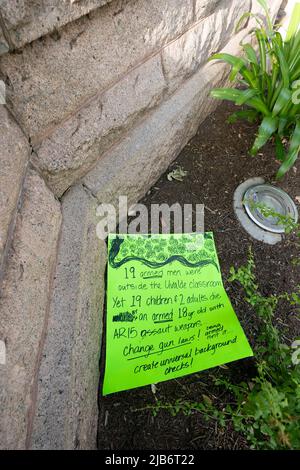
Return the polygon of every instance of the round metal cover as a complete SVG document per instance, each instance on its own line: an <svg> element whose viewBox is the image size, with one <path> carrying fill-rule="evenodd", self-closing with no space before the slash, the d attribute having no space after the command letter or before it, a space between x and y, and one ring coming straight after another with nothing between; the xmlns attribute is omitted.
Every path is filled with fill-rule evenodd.
<svg viewBox="0 0 300 470"><path fill-rule="evenodd" d="M295 204L288 194L279 188L266 184L259 184L261 185L256 185L249 188L244 195L244 204L246 212L253 222L254 222L260 227L270 232L277 233L285 233L285 228L283 224L279 223L278 217L274 216L266 216L262 214L262 209L256 205L259 205L270 209L274 212L283 216L290 217L296 222L298 221L298 212Z"/></svg>

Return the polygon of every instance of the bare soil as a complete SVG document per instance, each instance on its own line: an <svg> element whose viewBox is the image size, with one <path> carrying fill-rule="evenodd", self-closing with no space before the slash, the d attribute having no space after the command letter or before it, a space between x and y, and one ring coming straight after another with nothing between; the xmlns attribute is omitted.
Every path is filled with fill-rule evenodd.
<svg viewBox="0 0 300 470"><path fill-rule="evenodd" d="M291 266L291 259L299 256L295 243L288 236L281 244L270 246L253 240L238 223L233 212L233 193L239 184L251 177L262 176L266 181L279 186L288 192L293 199L300 195L300 160L280 184L273 180L278 168L273 144L268 144L257 157L250 157L248 152L255 137L257 126L246 122L240 122L233 125L226 123L227 118L236 109L232 104L224 103L201 124L196 135L187 145L178 157L141 202L149 206L153 203L196 203L205 205L205 230L214 232L224 283L232 303L249 340L254 348L258 330L258 323L252 308L244 302L242 288L237 284L230 284L226 281L231 266L239 267L247 261L248 246L252 246L256 263L256 272L263 295L295 291L300 282L300 268ZM150 386L140 388L99 398L100 414L98 440L99 449L115 450L130 449L146 450L247 449L245 439L230 428L222 428L215 421L206 422L199 412L193 412L189 417L180 413L175 417L163 410L156 416L146 407L155 403L157 399L164 403L173 402L179 398L189 401L202 401L202 394L208 395L219 404L226 403L232 398L225 392L220 395L220 390L215 390L212 384L212 376L225 375L233 380L248 379L254 372L253 358L228 364L228 369L217 368L158 384L156 394L152 393ZM300 335L300 322L296 311L288 303L282 304L275 320L282 331L283 338L288 344ZM183 182L167 181L167 173L178 166L189 172Z"/></svg>

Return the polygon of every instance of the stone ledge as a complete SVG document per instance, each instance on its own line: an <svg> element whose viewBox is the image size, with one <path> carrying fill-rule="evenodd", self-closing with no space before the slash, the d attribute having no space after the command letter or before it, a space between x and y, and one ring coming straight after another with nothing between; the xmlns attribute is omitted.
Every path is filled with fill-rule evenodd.
<svg viewBox="0 0 300 470"><path fill-rule="evenodd" d="M168 86L170 92L174 91L183 81L195 73L208 59L213 53L218 51L223 48L234 35L238 19L246 12L250 10L251 4L250 0L245 1L241 3L240 0L220 0L214 3L215 10L210 15L198 23L178 39L163 49L162 54L163 65Z"/></svg>
<svg viewBox="0 0 300 470"><path fill-rule="evenodd" d="M151 9L144 0L137 0L134 4L127 2L122 11L117 0L91 13L89 18L81 18L65 27L57 37L46 36L40 41L36 41L18 54L6 54L0 61L2 73L7 80L7 101L23 128L30 137L33 144L37 145L63 128L70 126L67 122L70 118L74 123L82 110L89 106L93 100L97 101L101 93L109 92L117 83L127 79L127 74L134 74L134 68L163 48L163 56L166 75L171 92L186 78L192 75L205 59L203 49L208 56L215 49L219 49L228 39L233 32L234 16L240 16L239 12L249 9L249 0L242 7L234 0L230 0L232 6L228 15L223 18L213 12L211 3L204 0L198 1L195 12L192 7L192 0L187 1L179 0L175 8L173 0L167 0L164 10L160 10L160 0L153 0ZM210 45L201 35L206 36L206 31L216 30L215 24L222 26L222 33L215 32ZM219 12L228 0L220 0L213 3ZM277 0L272 5L273 13L277 11L281 2ZM254 11L260 11L257 6L254 1ZM195 18L200 23L192 27ZM86 59L82 68L82 57Z"/></svg>
<svg viewBox="0 0 300 470"><path fill-rule="evenodd" d="M155 110L138 126L127 134L126 138L103 156L94 168L83 179L84 183L99 201L116 204L119 195L127 195L129 203L136 203L148 190L176 157L188 141L192 138L200 124L218 105L218 101L209 97L210 90L214 87L224 86L227 80L228 67L221 63L211 63L202 68L166 101L159 108ZM232 39L223 51L230 53L239 51L239 42L246 36L243 31Z"/></svg>
<svg viewBox="0 0 300 470"><path fill-rule="evenodd" d="M9 50L9 46L7 40L6 40L0 25L0 55L7 53Z"/></svg>
<svg viewBox="0 0 300 470"><path fill-rule="evenodd" d="M7 81L7 100L22 127L31 138L33 144L39 143L51 133L56 126L76 112L98 93L112 86L131 70L146 59L158 52L164 44L178 36L193 21L193 0L165 0L163 10L161 6L161 0L152 0L150 4L144 0L123 2L115 1L68 25L55 36L46 36L39 41L35 41L17 54L6 54L0 58L0 68Z"/></svg>
<svg viewBox="0 0 300 470"><path fill-rule="evenodd" d="M0 197L0 271L2 266L4 253L9 235L13 230L14 221L19 197L25 173L26 168L30 155L30 149L28 141L9 113L4 105L0 105Z"/></svg>
<svg viewBox="0 0 300 470"><path fill-rule="evenodd" d="M103 6L113 0L50 0L25 0L20 1L10 0L1 0L0 10L8 33L10 36L12 44L15 48L20 48L36 39L65 25L75 20L97 8ZM0 46L0 55L7 51Z"/></svg>
<svg viewBox="0 0 300 470"><path fill-rule="evenodd" d="M127 136L122 142L106 154L98 163L93 170L83 178L84 183L97 198L100 202L104 202L117 204L118 195L126 195L130 204L138 201L166 169L170 163L195 133L201 121L217 106L217 102L208 97L210 89L215 85L219 86L224 83L226 66L218 66L213 70L211 65L197 74L166 102L153 112L151 116L131 132ZM202 82L201 87L198 82Z"/></svg>
<svg viewBox="0 0 300 470"><path fill-rule="evenodd" d="M81 109L80 112L66 122L38 147L32 157L35 165L40 168L49 185L56 195L60 196L77 180L82 177L110 146L122 137L125 131L134 125L144 112L150 110L162 100L166 86L161 63L160 54L146 62L126 76L123 80L95 99L87 106Z"/></svg>
<svg viewBox="0 0 300 470"><path fill-rule="evenodd" d="M7 266L2 283L0 301L0 339L4 341L6 346L6 363L0 365L0 388L1 392L0 421L0 448L7 449L22 449L26 447L27 436L30 426L30 418L34 401L36 379L35 375L40 353L40 347L46 327L48 306L53 270L56 258L56 250L61 218L60 205L46 186L43 180L33 171L29 171L26 176L23 195L23 204L18 215L13 239L7 262Z"/></svg>
<svg viewBox="0 0 300 470"><path fill-rule="evenodd" d="M155 106L159 105L165 95L169 95L189 76L194 73L214 49L219 49L222 44L228 40L234 29L236 16L240 16L244 10L236 0L231 0L231 7L228 15L224 18L224 1L220 1L220 8L213 14L166 47L162 51L163 69L161 62L160 55L156 55L131 72L113 87L97 96L77 113L59 127L39 145L35 146L34 163L39 167L50 186L56 195L61 196L67 188L87 173L91 167L107 151L109 147L116 143L129 128L135 125L136 121ZM214 32L215 39L210 46L204 47L205 42L201 38L200 30L204 32L208 29ZM169 83L167 88L164 75ZM250 2L245 6L250 7ZM245 28L244 34L248 33Z"/></svg>
<svg viewBox="0 0 300 470"><path fill-rule="evenodd" d="M102 314L104 294L104 274L106 263L106 244L96 237L96 202L80 184L70 189L62 199L63 221L53 288L46 341L43 349L41 365L38 376L38 394L30 447L36 449L88 449L96 447L96 441L98 410L97 405L99 374L99 363L102 329Z"/></svg>

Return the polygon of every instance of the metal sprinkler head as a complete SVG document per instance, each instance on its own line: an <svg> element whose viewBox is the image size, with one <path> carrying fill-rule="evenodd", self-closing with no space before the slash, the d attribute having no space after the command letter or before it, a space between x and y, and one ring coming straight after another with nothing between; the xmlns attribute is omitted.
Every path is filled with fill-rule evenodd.
<svg viewBox="0 0 300 470"><path fill-rule="evenodd" d="M297 224L298 220L298 212L295 204L288 194L281 189L268 184L259 184L249 188L244 195L244 199L243 204L248 215L253 222L264 230L274 233L285 233L287 222L290 220Z"/></svg>
<svg viewBox="0 0 300 470"><path fill-rule="evenodd" d="M237 187L234 196L234 211L239 221L245 230L254 238L258 240L272 245L282 241L282 235L286 230L287 226L298 222L298 211L295 204L288 194L281 189L265 183L264 178L251 178Z"/></svg>

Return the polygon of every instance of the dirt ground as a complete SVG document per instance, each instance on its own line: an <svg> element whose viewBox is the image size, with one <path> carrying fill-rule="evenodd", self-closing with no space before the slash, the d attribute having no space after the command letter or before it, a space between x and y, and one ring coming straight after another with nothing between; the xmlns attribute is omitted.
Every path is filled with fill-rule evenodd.
<svg viewBox="0 0 300 470"><path fill-rule="evenodd" d="M195 137L190 141L170 167L141 202L148 206L153 203L196 203L205 205L205 230L214 232L224 283L234 308L250 342L253 347L258 332L257 321L253 311L243 300L242 289L236 284L229 284L226 280L231 266L237 267L246 262L248 247L252 246L256 263L256 272L263 295L295 291L300 282L300 267L293 267L289 260L298 256L297 249L289 238L275 246L269 246L251 239L237 221L233 211L233 194L237 186L250 177L261 176L274 184L274 178L278 165L274 157L275 153L273 145L267 145L257 157L250 157L248 152L255 137L256 125L240 122L233 125L226 122L227 117L236 109L232 104L224 103L201 124ZM216 422L206 422L200 414L196 412L187 417L181 413L174 417L164 410L154 417L152 411L145 407L156 403L157 399L163 402L172 402L180 398L190 401L202 401L202 394L207 394L214 399L216 392L212 385L212 376L225 375L232 378L250 377L253 370L253 359L247 359L227 365L228 369L217 368L158 384L156 394L152 393L150 386L110 395L99 399L100 412L98 442L99 449L122 450L141 450L246 449L248 444L231 429L220 427ZM282 305L276 320L283 332L283 338L289 343L300 334L300 321L290 305ZM293 199L300 195L300 160L295 168L277 185L287 191ZM178 166L189 172L183 182L167 181L167 173ZM217 403L227 402L231 399L224 391L224 398L218 390Z"/></svg>

